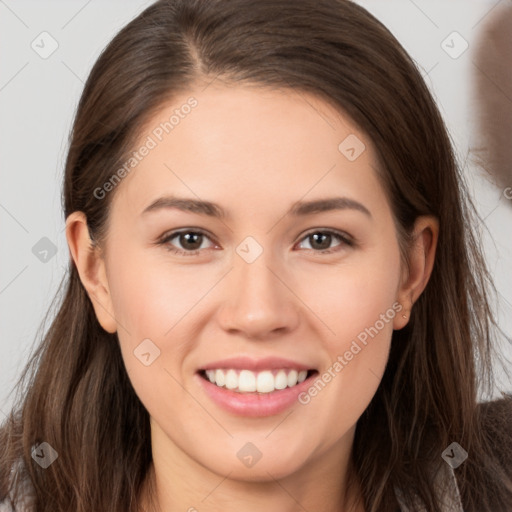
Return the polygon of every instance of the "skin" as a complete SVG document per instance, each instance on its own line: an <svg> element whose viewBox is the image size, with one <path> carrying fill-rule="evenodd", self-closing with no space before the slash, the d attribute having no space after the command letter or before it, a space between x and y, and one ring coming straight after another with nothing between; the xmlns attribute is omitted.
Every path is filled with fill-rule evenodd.
<svg viewBox="0 0 512 512"><path fill-rule="evenodd" d="M376 392L385 368L393 330L405 327L411 308L428 282L434 259L439 226L433 217L417 219L409 272L401 263L397 236L390 206L374 170L378 164L372 142L346 117L318 97L289 90L276 90L214 83L208 87L195 87L166 104L141 133L140 142L192 95L199 105L116 187L104 253L91 248L84 214L76 211L67 218L66 233L70 251L103 329L112 333L117 331L125 365L136 392L150 414L157 510L182 510L294 512L300 508L325 512L365 509L353 506L361 487L345 492L356 423ZM279 356L306 363L322 372L349 349L352 341L398 301L404 308L306 405L297 403L281 414L260 418L241 417L225 411L212 402L199 385L195 371L208 362L231 356ZM216 202L231 214L224 220L175 209L162 209L141 216L141 212L158 197L170 194ZM372 216L350 209L313 213L298 219L285 214L294 201L331 197L346 196L364 205ZM200 252L194 256L175 254L155 242L168 232L197 227L211 233L196 244ZM162 353L150 366L144 366L132 352L146 337L152 340ZM355 134L367 149L352 163L337 148L349 134ZM247 236L252 236L264 250L254 262L248 264L235 250ZM323 245L306 235L327 229L349 234L357 243L351 247L334 236ZM263 457L248 469L236 456L247 441L256 445ZM166 245L189 252L194 245L176 236ZM144 495L140 508L150 508ZM334 249L331 254L320 253L325 248Z"/></svg>

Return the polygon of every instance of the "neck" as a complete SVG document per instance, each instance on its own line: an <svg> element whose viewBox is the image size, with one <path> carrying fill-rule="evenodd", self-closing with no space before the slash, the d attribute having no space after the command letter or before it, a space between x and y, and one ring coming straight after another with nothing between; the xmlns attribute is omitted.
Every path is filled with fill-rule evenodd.
<svg viewBox="0 0 512 512"><path fill-rule="evenodd" d="M146 477L141 494L140 505L140 512L172 512L176 511L197 512L206 509L212 512L233 512L242 509L246 512L295 512L299 509L321 512L365 512L362 501L361 486L353 471L350 442L349 450L343 449L348 444L346 438L336 446L332 446L325 452L310 460L296 472L277 478L271 477L271 471L267 472L269 478L256 481L239 480L215 473L189 457L172 444L167 445L171 449L164 455L162 450L153 450L153 461ZM153 442L162 432L157 434L153 431ZM353 431L349 436L353 441Z"/></svg>

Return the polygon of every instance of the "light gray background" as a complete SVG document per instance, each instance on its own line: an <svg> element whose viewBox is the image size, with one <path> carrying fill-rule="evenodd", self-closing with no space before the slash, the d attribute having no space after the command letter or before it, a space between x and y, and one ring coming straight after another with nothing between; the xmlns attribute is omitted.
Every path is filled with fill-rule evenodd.
<svg viewBox="0 0 512 512"><path fill-rule="evenodd" d="M65 235L60 193L69 130L84 81L99 53L120 28L153 1L102 0L28 1L0 0L0 173L0 328L0 422L12 403L12 388L37 341L36 334L60 282L69 257ZM476 143L472 76L477 72L473 62L473 52L479 32L491 12L505 1L463 0L459 1L407 0L358 1L386 25L416 61L436 99L453 138L460 161L465 162L470 147ZM500 294L500 303L496 306L502 327L509 337L512 332L512 202L505 197L502 190L487 181L482 171L468 159L465 171L472 193L485 224L482 230L486 255ZM468 50L455 60L442 49L441 42L455 30L470 44ZM31 48L32 41L41 41L40 34L45 31L58 42L58 49L45 60ZM56 246L56 254L44 263L31 250L45 236ZM508 358L512 358L511 346L504 347ZM508 384L500 384L503 390L511 388Z"/></svg>

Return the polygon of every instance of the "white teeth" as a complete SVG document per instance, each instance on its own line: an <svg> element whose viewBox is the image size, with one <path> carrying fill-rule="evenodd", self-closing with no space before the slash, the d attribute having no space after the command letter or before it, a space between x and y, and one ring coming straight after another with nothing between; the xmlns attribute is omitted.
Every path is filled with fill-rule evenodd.
<svg viewBox="0 0 512 512"><path fill-rule="evenodd" d="M280 370L274 378L274 387L277 389L284 389L287 387L288 383L287 375L285 371L281 370Z"/></svg>
<svg viewBox="0 0 512 512"><path fill-rule="evenodd" d="M261 393L266 393L271 392L275 390L274 377L270 371L264 371L257 374L256 386L256 390Z"/></svg>
<svg viewBox="0 0 512 512"><path fill-rule="evenodd" d="M252 372L248 370L242 370L239 375L239 380L238 387L240 391L245 392L252 392L256 391L256 375Z"/></svg>
<svg viewBox="0 0 512 512"><path fill-rule="evenodd" d="M292 387L304 381L307 376L307 370L300 371L283 369L275 370L267 370L259 372L254 372L249 370L221 369L210 369L205 372L209 381L220 387L225 387L228 389L243 393L257 392L262 393L268 393L288 387Z"/></svg>
<svg viewBox="0 0 512 512"><path fill-rule="evenodd" d="M223 371L218 369L215 373L215 380L218 386L224 386L225 382L225 375Z"/></svg>
<svg viewBox="0 0 512 512"><path fill-rule="evenodd" d="M298 383L297 382L298 372L295 370L291 370L288 374L288 387L291 387Z"/></svg>
<svg viewBox="0 0 512 512"><path fill-rule="evenodd" d="M231 389L236 389L238 386L238 376L235 370L231 369L227 371L225 381L226 388Z"/></svg>

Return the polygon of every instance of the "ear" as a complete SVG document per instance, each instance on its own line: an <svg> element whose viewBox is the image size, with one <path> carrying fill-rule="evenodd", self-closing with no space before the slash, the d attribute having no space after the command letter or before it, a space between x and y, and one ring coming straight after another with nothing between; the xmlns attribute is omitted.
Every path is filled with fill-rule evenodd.
<svg viewBox="0 0 512 512"><path fill-rule="evenodd" d="M419 297L425 288L429 280L434 264L439 231L439 224L437 219L432 216L421 216L416 220L413 232L413 242L409 252L409 258L410 262L409 267L404 269L402 273L402 277L397 294L397 301L401 303L403 307L399 314L395 316L393 329L397 330L403 328L408 322L413 305Z"/></svg>
<svg viewBox="0 0 512 512"><path fill-rule="evenodd" d="M104 260L98 247L93 245L89 235L86 216L83 212L76 211L70 214L66 220L66 236L70 252L79 274L80 279L89 296L99 323L109 334L117 331L117 324L114 317L111 296L108 285Z"/></svg>

